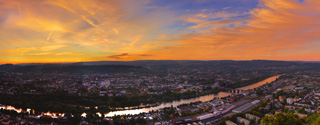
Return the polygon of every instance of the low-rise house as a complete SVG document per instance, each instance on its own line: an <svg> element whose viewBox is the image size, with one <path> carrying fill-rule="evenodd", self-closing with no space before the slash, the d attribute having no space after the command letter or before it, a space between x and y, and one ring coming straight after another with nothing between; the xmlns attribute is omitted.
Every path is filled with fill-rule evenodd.
<svg viewBox="0 0 320 125"><path fill-rule="evenodd" d="M282 103L278 101L274 101L274 107L278 109L282 108L283 106L283 104Z"/></svg>
<svg viewBox="0 0 320 125"><path fill-rule="evenodd" d="M227 120L226 123L226 125L237 125L237 124L229 120Z"/></svg>
<svg viewBox="0 0 320 125"><path fill-rule="evenodd" d="M274 96L270 95L268 95L263 98L267 99L270 99Z"/></svg>
<svg viewBox="0 0 320 125"><path fill-rule="evenodd" d="M307 108L311 107L311 105L303 103L295 102L294 105L301 107L309 107Z"/></svg>
<svg viewBox="0 0 320 125"><path fill-rule="evenodd" d="M299 116L299 118L307 117L307 114L297 113L293 113Z"/></svg>
<svg viewBox="0 0 320 125"><path fill-rule="evenodd" d="M293 98L287 98L286 100L288 104L291 104L289 105L293 104Z"/></svg>
<svg viewBox="0 0 320 125"><path fill-rule="evenodd" d="M290 86L285 86L283 89L284 92L289 92L294 90L296 86L294 85L288 85Z"/></svg>
<svg viewBox="0 0 320 125"><path fill-rule="evenodd" d="M237 117L237 121L238 123L242 123L242 121L245 125L249 125L250 123L250 121L241 117Z"/></svg>
<svg viewBox="0 0 320 125"><path fill-rule="evenodd" d="M246 115L245 113L246 118L251 120L255 118L257 123L260 119L260 117L247 113Z"/></svg>
<svg viewBox="0 0 320 125"><path fill-rule="evenodd" d="M274 115L269 113L267 113L269 114L266 114L264 115L270 117Z"/></svg>

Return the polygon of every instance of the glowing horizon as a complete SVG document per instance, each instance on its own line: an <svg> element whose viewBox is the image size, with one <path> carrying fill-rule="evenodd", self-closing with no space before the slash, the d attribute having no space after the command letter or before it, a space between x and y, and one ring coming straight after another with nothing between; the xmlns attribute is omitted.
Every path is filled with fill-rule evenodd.
<svg viewBox="0 0 320 125"><path fill-rule="evenodd" d="M320 61L320 21L320 1L316 0L199 0L120 0L114 1L108 0L0 0L0 64L11 63L53 63L76 62L105 61L163 60L272 60L295 61Z"/></svg>

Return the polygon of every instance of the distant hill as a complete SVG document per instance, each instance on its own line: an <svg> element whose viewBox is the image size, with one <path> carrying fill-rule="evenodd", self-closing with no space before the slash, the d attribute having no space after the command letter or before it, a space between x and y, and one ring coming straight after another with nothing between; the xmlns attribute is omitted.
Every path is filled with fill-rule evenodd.
<svg viewBox="0 0 320 125"><path fill-rule="evenodd" d="M211 68L215 69L219 68L238 67L247 68L251 68L272 67L286 67L290 66L303 67L312 67L314 68L320 66L320 64L316 62L305 62L283 61L263 60L258 60L242 61L224 60L208 61L188 60L141 60L137 61L129 61L125 62L117 61L110 61L90 62L85 62L80 64L85 65L100 65L111 64L126 65L147 66L155 68L156 67L161 67L163 68L167 66L167 68L183 67L194 68Z"/></svg>
<svg viewBox="0 0 320 125"><path fill-rule="evenodd" d="M57 72L62 73L60 72L73 73L112 73L131 72L140 72L144 73L149 72L151 71L147 69L140 66L122 65L88 65L70 64L41 64L37 65L1 65L0 67L0 71L17 72L39 72L50 73Z"/></svg>
<svg viewBox="0 0 320 125"><path fill-rule="evenodd" d="M284 72L297 71L315 70L320 71L320 63L316 62L289 61L280 61L262 60L240 61L226 60L208 61L186 60L177 60L179 61L171 60L141 60L139 61L107 61L87 62L75 63L65 64L67 63L59 64L20 64L14 65L10 64L0 65L0 71L17 72L58 72L81 73L122 73L126 72L145 73L168 73L174 70L186 71L195 69L204 70L222 71L223 70L233 71L238 70L248 70L252 71L261 70L275 70Z"/></svg>

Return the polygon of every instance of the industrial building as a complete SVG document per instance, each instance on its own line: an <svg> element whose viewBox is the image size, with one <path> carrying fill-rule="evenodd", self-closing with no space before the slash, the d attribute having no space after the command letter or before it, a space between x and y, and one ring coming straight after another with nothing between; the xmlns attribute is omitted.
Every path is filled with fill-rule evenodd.
<svg viewBox="0 0 320 125"><path fill-rule="evenodd" d="M236 113L240 113L244 111L254 105L251 103L247 103L239 107L232 110L232 112Z"/></svg>
<svg viewBox="0 0 320 125"><path fill-rule="evenodd" d="M239 107L232 110L232 112L236 113L240 113L244 111L257 104L261 101L260 100L256 100L250 103L247 103Z"/></svg>

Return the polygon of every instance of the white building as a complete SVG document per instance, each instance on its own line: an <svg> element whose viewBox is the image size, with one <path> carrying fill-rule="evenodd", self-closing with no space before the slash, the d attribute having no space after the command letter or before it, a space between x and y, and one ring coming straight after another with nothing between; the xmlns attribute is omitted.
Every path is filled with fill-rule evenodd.
<svg viewBox="0 0 320 125"><path fill-rule="evenodd" d="M198 120L202 120L207 119L213 117L214 117L214 115L210 113L206 113L208 114L204 114L197 117Z"/></svg>
<svg viewBox="0 0 320 125"><path fill-rule="evenodd" d="M293 104L293 98L287 98L286 100L288 104L291 104L289 105Z"/></svg>
<svg viewBox="0 0 320 125"><path fill-rule="evenodd" d="M251 120L255 118L257 123L260 119L260 117L247 113L246 115L245 113L246 118Z"/></svg>
<svg viewBox="0 0 320 125"><path fill-rule="evenodd" d="M261 100L256 100L252 102L251 103L255 105L256 103L257 105L260 101Z"/></svg>

